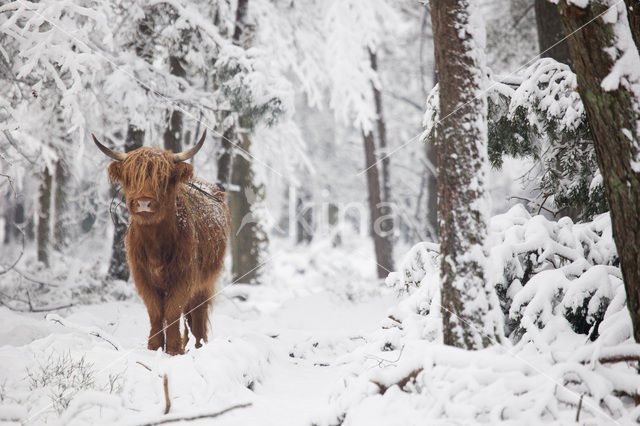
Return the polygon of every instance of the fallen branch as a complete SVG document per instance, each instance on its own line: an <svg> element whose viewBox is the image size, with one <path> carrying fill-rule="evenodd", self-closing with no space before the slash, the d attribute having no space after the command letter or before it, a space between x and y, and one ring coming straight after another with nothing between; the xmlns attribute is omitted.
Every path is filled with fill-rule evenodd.
<svg viewBox="0 0 640 426"><path fill-rule="evenodd" d="M152 372L152 369L143 363L139 361L136 361L136 363L140 365L149 371Z"/></svg>
<svg viewBox="0 0 640 426"><path fill-rule="evenodd" d="M616 356L604 357L600 358L599 361L601 364L613 363L624 362L640 362L640 356L626 355L618 355L620 356Z"/></svg>
<svg viewBox="0 0 640 426"><path fill-rule="evenodd" d="M231 411L236 409L249 407L253 403L247 403L235 405L218 412L207 414L196 415L185 417L176 417L168 419L165 419L154 422L140 424L146 426L153 426L175 422L191 421L196 420L207 418L213 418L218 417Z"/></svg>
<svg viewBox="0 0 640 426"><path fill-rule="evenodd" d="M388 386L376 381L372 382L379 387L380 394L384 394L390 387L396 385L402 390L410 382L415 382L416 377L423 371L422 367L412 371L406 376L397 382L393 383L392 385Z"/></svg>

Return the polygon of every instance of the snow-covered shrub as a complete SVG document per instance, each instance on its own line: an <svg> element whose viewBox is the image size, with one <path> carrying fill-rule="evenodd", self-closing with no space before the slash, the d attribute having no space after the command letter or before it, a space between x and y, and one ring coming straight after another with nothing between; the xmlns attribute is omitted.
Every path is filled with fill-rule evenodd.
<svg viewBox="0 0 640 426"><path fill-rule="evenodd" d="M550 58L541 58L525 70L516 88L494 81L489 99L489 156L493 166L500 168L504 155L532 158L538 167L523 178L528 181L533 181L540 192L538 204L550 199L558 210L573 209L577 218L588 219L607 210L607 204L596 160L593 140L581 99L577 91L576 77L569 67Z"/></svg>
<svg viewBox="0 0 640 426"><path fill-rule="evenodd" d="M634 406L639 396L640 380L636 369L640 354L640 345L635 344L608 214L597 216L592 222L575 224L567 217L555 223L541 216L531 217L521 205L491 219L486 250L490 264L487 284L498 289L501 296L508 340L481 351L467 351L442 345L437 246L420 243L407 254L398 271L390 274L387 284L397 289L403 298L391 311L379 332L366 337L368 343L347 355L343 361L351 366L336 389L329 407L317 414L317 423L351 425L378 422L393 424L415 424L418 417L422 424L446 420L462 424L537 424L541 422L560 424L575 422L576 412L585 424L631 424L639 419L640 409Z"/></svg>
<svg viewBox="0 0 640 426"><path fill-rule="evenodd" d="M121 393L124 379L118 374L109 374L108 383L101 385L96 382L94 366L83 357L77 360L72 359L71 353L67 352L56 355L50 353L46 359L39 364L37 370L26 370L30 391L36 391L41 389L47 392L53 408L60 414L66 410L73 399L78 393L88 390L104 390L109 393Z"/></svg>
<svg viewBox="0 0 640 426"><path fill-rule="evenodd" d="M522 175L523 183L533 185L537 192L536 197L531 203L531 208L538 211L548 202L559 211L572 214L574 218L588 220L608 209L601 177L596 160L594 144L582 102L577 91L576 77L569 67L550 58L541 58L533 63L519 76L503 80L495 76L488 89L488 142L489 160L494 168L501 168L504 156L532 159L535 166ZM434 143L436 136L436 124L439 119L438 86L434 86L428 98L423 123L424 131L422 138L429 143Z"/></svg>
<svg viewBox="0 0 640 426"><path fill-rule="evenodd" d="M557 222L550 221L540 215L532 217L520 206L516 206L504 214L491 218L488 243L490 264L489 279L499 294L504 313L508 314L507 335L517 338L523 330L523 315L540 327L546 325L552 315L563 314L577 333L590 334L594 340L597 335L597 327L601 320L614 291L614 287L619 284L620 272L613 265L618 261L612 237L609 215L599 215L592 223L574 224L566 217Z"/></svg>
<svg viewBox="0 0 640 426"><path fill-rule="evenodd" d="M540 328L544 327L554 315L563 315L576 333L588 335L594 341L598 336L598 328L621 280L609 216L605 214L599 216L592 222L576 224L566 217L555 223L540 215L533 217L520 205L516 205L504 214L494 216L490 221L487 247L489 255L488 284L496 289L505 318L507 336L517 341L530 323ZM439 298L438 265L438 245L430 243L419 243L408 252L400 266L399 271L390 274L385 283L401 292L411 295L398 306L413 302L412 312L419 315L430 315L436 294Z"/></svg>

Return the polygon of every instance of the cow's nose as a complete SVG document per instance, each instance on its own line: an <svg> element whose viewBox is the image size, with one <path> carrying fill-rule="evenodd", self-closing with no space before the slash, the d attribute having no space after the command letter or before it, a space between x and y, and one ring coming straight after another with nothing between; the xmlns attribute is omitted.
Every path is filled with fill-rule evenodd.
<svg viewBox="0 0 640 426"><path fill-rule="evenodd" d="M151 200L147 199L140 199L136 201L137 205L137 212L152 212L151 205Z"/></svg>

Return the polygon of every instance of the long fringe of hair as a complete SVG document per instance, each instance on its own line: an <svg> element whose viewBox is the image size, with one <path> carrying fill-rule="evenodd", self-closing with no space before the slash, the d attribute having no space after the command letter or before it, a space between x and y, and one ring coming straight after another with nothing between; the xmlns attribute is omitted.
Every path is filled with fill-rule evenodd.
<svg viewBox="0 0 640 426"><path fill-rule="evenodd" d="M122 166L122 175L125 180L125 186L134 190L141 190L148 187L156 196L167 189L169 178L173 165L169 152L166 152L143 147L130 153L127 157Z"/></svg>

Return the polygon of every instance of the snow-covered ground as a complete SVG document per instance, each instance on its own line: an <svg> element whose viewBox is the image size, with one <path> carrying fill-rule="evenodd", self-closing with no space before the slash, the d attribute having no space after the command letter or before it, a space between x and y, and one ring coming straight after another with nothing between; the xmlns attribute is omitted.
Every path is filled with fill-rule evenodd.
<svg viewBox="0 0 640 426"><path fill-rule="evenodd" d="M325 406L331 391L343 374L342 367L334 359L366 341L366 335L379 326L394 298L388 295L370 298L366 301L356 304L325 291L294 298L276 306L259 289L255 293L247 289L252 305L221 296L213 311L210 342L201 349L190 348L186 355L174 357L146 350L145 343L148 327L146 310L140 302L113 302L68 309L55 315L23 314L0 308L0 320L4 327L0 335L0 360L3 390L0 418L36 424L59 421L64 424L108 423L117 420L129 424L143 423L162 418L165 407L162 376L167 373L172 415L186 416L212 412L240 403L253 403L249 407L230 412L217 421L222 424L302 425L310 423L317 410ZM67 389L81 381L79 367L67 376L60 374L60 361L69 367L84 358L87 372L92 376L85 390ZM56 411L66 398L70 400L69 408L60 413ZM109 384L110 376L116 378L115 390ZM45 384L33 384L33 379L51 381ZM261 302L269 307L265 310L260 309Z"/></svg>
<svg viewBox="0 0 640 426"><path fill-rule="evenodd" d="M169 418L209 414L237 404L252 404L227 413L216 419L216 424L309 425L325 408L332 392L345 374L345 365L336 361L343 355L366 343L368 335L378 329L396 298L391 291L373 279L369 247L343 247L352 255L341 268L342 274L332 275L333 267L323 267L328 241L324 241L296 253L283 249L272 256L274 273L267 275L268 284L257 286L238 284L225 287L216 297L212 313L209 343L196 350L190 340L186 355L173 357L145 349L149 326L146 309L138 298L77 306L49 313L21 313L0 306L0 421L31 424L142 424ZM166 373L171 409L166 417L163 378ZM205 425L212 419L199 420Z"/></svg>
<svg viewBox="0 0 640 426"><path fill-rule="evenodd" d="M385 285L375 279L369 242L350 235L338 245L332 237L294 248L276 240L262 285L230 284L216 296L208 344L196 350L192 338L185 355L173 357L145 349L149 323L144 305L130 291L133 284L109 283L91 304L85 289L95 289L98 284L81 282L90 272L65 274L80 305L47 313L24 313L0 307L0 423L69 425L102 424L138 425L210 415L238 405L242 405L215 418L216 425L365 425L574 424L635 424L640 415L634 399L640 392L640 377L635 370L640 349L631 336L631 327L607 214L585 224L573 224L570 220L550 221L541 216L532 217L519 205L491 220L488 285L498 287L506 332L489 348L479 351L467 351L442 345L437 244L422 243L409 250ZM34 307L59 305L67 291L31 294ZM6 274L0 283L5 294L16 275ZM167 414L163 379L166 375L170 408ZM202 417L194 422L209 425L215 419ZM26 308L14 299L12 309ZM79 257L70 263L87 263Z"/></svg>

